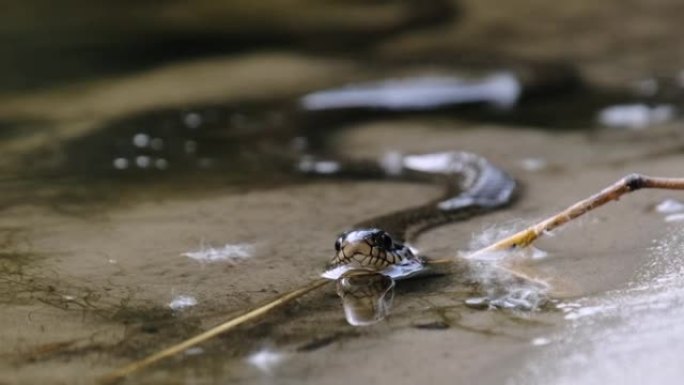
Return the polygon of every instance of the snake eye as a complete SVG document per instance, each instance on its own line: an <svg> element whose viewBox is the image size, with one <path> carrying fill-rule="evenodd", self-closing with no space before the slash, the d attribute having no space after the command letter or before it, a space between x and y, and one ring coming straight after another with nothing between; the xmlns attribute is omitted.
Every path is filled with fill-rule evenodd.
<svg viewBox="0 0 684 385"><path fill-rule="evenodd" d="M336 241L334 246L336 251L339 252L341 248L341 238L338 238Z"/></svg>
<svg viewBox="0 0 684 385"><path fill-rule="evenodd" d="M393 244L392 238L386 233L382 233L379 238L378 240L378 244L386 250L388 250L392 248Z"/></svg>

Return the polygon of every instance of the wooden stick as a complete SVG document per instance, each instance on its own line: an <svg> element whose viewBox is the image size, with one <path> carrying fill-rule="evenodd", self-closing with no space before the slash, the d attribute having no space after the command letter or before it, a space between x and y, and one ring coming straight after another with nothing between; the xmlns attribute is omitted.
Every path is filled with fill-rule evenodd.
<svg viewBox="0 0 684 385"><path fill-rule="evenodd" d="M100 383L105 384L109 384L117 382L130 374L153 364L163 359L179 353L208 340L218 335L233 329L249 321L255 320L276 308L282 306L291 302L314 290L319 288L332 281L327 279L317 279L302 287L289 292L265 304L231 319L212 328L198 335L123 367L111 373L100 379Z"/></svg>
<svg viewBox="0 0 684 385"><path fill-rule="evenodd" d="M684 190L684 178L672 178L652 177L636 174L631 174L592 196L576 203L564 210L526 229L484 248L472 253L465 258L476 258L483 254L523 248L530 245L546 232L554 229L586 213L611 201L617 200L623 195L644 188L653 188L675 190ZM235 328L249 321L255 320L276 308L291 302L304 295L333 281L325 279L318 279L300 288L287 293L263 305L227 321L192 338L128 365L101 378L101 383L112 383L122 379L132 373L185 350ZM453 259L428 260L427 264L453 263Z"/></svg>
<svg viewBox="0 0 684 385"><path fill-rule="evenodd" d="M636 174L632 174L625 177L596 194L574 204L562 211L530 227L480 250L471 253L467 258L476 258L487 253L523 248L530 245L546 232L550 231L584 214L609 202L618 200L623 195L644 188L653 188L675 190L684 190L684 178L671 178L653 177Z"/></svg>

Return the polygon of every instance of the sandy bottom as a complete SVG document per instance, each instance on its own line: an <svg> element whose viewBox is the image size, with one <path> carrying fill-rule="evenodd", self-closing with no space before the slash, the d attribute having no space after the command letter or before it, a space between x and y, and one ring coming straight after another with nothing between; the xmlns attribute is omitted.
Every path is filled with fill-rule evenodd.
<svg viewBox="0 0 684 385"><path fill-rule="evenodd" d="M527 269L562 291L554 306L533 312L470 309L463 303L474 291L452 276L420 279L399 284L391 316L384 322L360 329L347 325L334 289L329 286L267 317L130 377L130 383L295 383L336 384L363 383L410 384L423 383L534 384L679 382L683 370L676 364L684 351L680 325L684 317L679 305L684 299L684 240L680 235L684 222L667 222L652 208L667 197L684 199L681 194L644 190L587 216L541 241L538 246L549 254L541 260L524 261ZM17 205L6 210L0 220L0 287L3 310L0 314L0 384L91 383L100 375L221 322L232 314L307 283L320 273L339 231L365 218L422 202L438 193L432 186L374 182L328 181L243 192L217 187L200 194L158 194L153 200L131 198L77 215L41 205ZM480 153L513 173L525 186L521 201L511 209L435 229L421 237L418 246L430 256L453 256L504 231L530 224L632 172L681 177L682 154L670 151L682 141L668 126L632 134L554 133L437 121L420 120L360 125L340 132L336 140L350 157L393 150L415 153L459 149ZM200 262L181 254L224 245L249 245L231 261ZM173 310L169 305L181 296L195 298L196 305ZM528 170L529 158L544 162L541 170Z"/></svg>

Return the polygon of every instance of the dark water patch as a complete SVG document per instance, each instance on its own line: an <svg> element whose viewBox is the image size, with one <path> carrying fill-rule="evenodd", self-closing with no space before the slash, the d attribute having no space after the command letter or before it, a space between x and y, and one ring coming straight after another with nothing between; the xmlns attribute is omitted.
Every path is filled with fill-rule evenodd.
<svg viewBox="0 0 684 385"><path fill-rule="evenodd" d="M337 130L370 121L398 122L418 118L428 121L468 121L553 130L572 129L595 130L598 110L611 104L634 100L658 100L661 94L645 96L628 92L596 89L585 84L572 67L548 64L531 66L508 73L505 87L501 87L501 76L491 73L459 80L445 91L464 94L446 103L439 97L433 101L425 95L444 95L445 89L441 80L427 84L420 83L420 78L407 78L409 82L418 81L420 87L392 84L388 93L386 80L362 84L360 90L367 96L349 105L330 104L329 108L307 109L304 100L315 95L344 95L348 88L336 88L306 95L298 100L276 100L259 103L241 103L198 105L149 111L111 121L78 138L26 155L22 161L27 168L18 176L0 181L5 187L0 207L47 202L59 210L75 213L88 204L125 202L125 194L138 194L138 198L180 192L184 194L218 188L247 189L266 188L305 181L307 177L299 174L297 167L303 155L314 154L334 159L340 151L334 141ZM497 92L515 91L513 104L504 108ZM371 96L384 93L393 108L384 108ZM403 92L409 95L396 106L392 99ZM676 100L678 93L670 91L665 97Z"/></svg>
<svg viewBox="0 0 684 385"><path fill-rule="evenodd" d="M294 172L296 155L301 151L297 144L292 121L284 112L269 105L208 105L150 111L116 120L97 128L82 136L62 144L52 145L24 156L20 162L26 167L14 176L7 176L0 181L4 188L0 209L23 204L48 204L58 211L77 214L99 206L127 202L126 198L140 199L162 195L201 193L217 189L267 188L294 182L299 178Z"/></svg>
<svg viewBox="0 0 684 385"><path fill-rule="evenodd" d="M302 352L308 352L317 350L325 347L346 337L355 337L359 336L359 333L355 331L351 331L349 332L338 332L331 335L321 337L317 337L297 347L295 351Z"/></svg>
<svg viewBox="0 0 684 385"><path fill-rule="evenodd" d="M205 106L153 111L126 118L110 123L88 135L68 143L64 148L65 160L62 167L76 174L110 177L147 179L157 177L162 177L168 173L178 176L184 173L199 173L204 172L224 175L226 179L254 172L278 170L280 164L274 161L274 157L288 152L287 141L292 136L281 113L266 106Z"/></svg>
<svg viewBox="0 0 684 385"><path fill-rule="evenodd" d="M0 120L0 140L5 140L16 139L29 136L38 132L44 129L44 125L40 122L26 121L20 121Z"/></svg>
<svg viewBox="0 0 684 385"><path fill-rule="evenodd" d="M430 322L426 322L418 323L413 324L413 327L418 329L433 330L442 330L447 329L451 326L449 324L443 321L434 321Z"/></svg>
<svg viewBox="0 0 684 385"><path fill-rule="evenodd" d="M0 64L0 91L22 90L70 83L77 80L94 79L121 73L140 70L178 61L238 53L258 49L281 49L342 52L352 49L356 52L369 48L383 38L411 30L439 25L454 19L456 12L453 2L441 0L399 2L395 1L364 3L329 2L314 4L273 2L259 5L243 2L220 5L215 2L201 2L187 7L172 1L153 2L145 1L116 4L101 1L87 2L72 0L59 8L44 0L30 0L10 5L0 17L0 22L6 26L0 39L0 56L5 59ZM370 23L367 15L377 15ZM281 10L270 18L274 8Z"/></svg>

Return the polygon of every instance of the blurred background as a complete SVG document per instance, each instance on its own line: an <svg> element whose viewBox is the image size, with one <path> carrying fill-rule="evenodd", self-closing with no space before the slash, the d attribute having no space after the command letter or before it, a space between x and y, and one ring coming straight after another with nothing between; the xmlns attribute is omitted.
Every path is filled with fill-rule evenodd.
<svg viewBox="0 0 684 385"><path fill-rule="evenodd" d="M680 40L682 3L672 0L642 1L578 1L571 4L552 4L543 1L517 0L505 2L461 0L396 1L384 0L360 1L267 0L258 2L201 0L190 3L175 0L117 2L66 0L57 4L50 1L33 0L5 3L1 17L1 68L0 86L3 92L41 88L136 71L173 62L227 55L239 55L259 50L291 50L312 55L327 55L384 60L463 60L471 56L502 60L506 58L565 61L581 68L592 80L614 84L651 75L668 74L678 71L682 53Z"/></svg>
<svg viewBox="0 0 684 385"><path fill-rule="evenodd" d="M220 162L220 136L229 147L242 140L254 144L254 136L298 143L299 152L323 152L326 132L348 120L363 120L429 111L462 119L555 129L590 129L603 125L633 128L673 119L682 89L681 21L684 5L674 0L550 3L542 1L516 0L503 3L485 0L371 1L300 0L234 1L201 0L190 3L175 0L106 2L71 0L60 2L33 0L6 4L0 17L0 125L2 131L5 174L37 169L54 173L58 167L80 165L103 172L133 162L141 147L125 148L111 144L142 133L139 144L157 138L156 147L168 142L159 167L183 169ZM387 80L408 79L407 95L419 100L416 88L427 77L437 77L436 83L468 79L478 87L501 87L496 76L504 72L513 76L514 88L497 89L491 94L425 105L379 106L365 103L309 105L305 96L318 90L355 85L380 89ZM187 135L161 124L162 117L146 118L137 115L168 110L165 116L189 113L198 108L205 112L189 119L213 132ZM145 123L151 132L125 128L139 123L122 121L148 118L157 121ZM199 160L193 166L176 155L189 149ZM508 110L472 109L472 105L501 105L503 98ZM143 169L155 159L142 158ZM432 86L428 99L441 90ZM628 108L604 110L611 104ZM175 118L182 126L184 117Z"/></svg>

